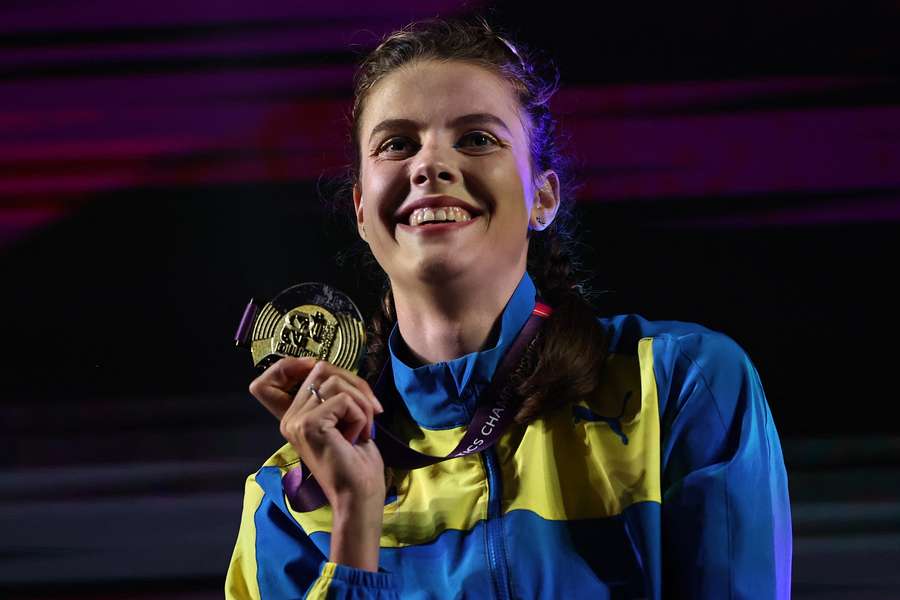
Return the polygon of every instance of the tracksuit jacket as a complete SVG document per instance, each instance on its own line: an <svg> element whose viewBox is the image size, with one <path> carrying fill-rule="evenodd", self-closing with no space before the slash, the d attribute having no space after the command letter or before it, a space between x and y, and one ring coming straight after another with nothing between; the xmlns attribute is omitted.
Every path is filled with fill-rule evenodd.
<svg viewBox="0 0 900 600"><path fill-rule="evenodd" d="M787 479L779 440L758 374L744 351L730 338L692 323L651 322L633 314L598 319L609 332L609 352L601 391L596 398L552 411L526 426L512 425L492 449L411 471L395 471L385 502L378 573L328 562L332 510L327 506L308 512L295 512L286 500L280 479L300 462L291 445L285 445L247 479L241 523L226 581L226 597L274 600L297 598L381 599L440 598L604 598L751 599L789 598L792 541ZM527 272L504 308L496 346L449 361L412 368L398 358L403 342L396 327L389 338L393 384L377 392L392 430L420 452L444 456L457 446L497 365L535 306L535 287Z"/></svg>

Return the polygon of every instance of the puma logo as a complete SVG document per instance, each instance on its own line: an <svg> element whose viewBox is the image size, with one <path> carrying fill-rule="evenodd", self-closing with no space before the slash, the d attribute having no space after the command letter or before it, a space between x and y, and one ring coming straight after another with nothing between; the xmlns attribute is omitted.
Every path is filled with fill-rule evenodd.
<svg viewBox="0 0 900 600"><path fill-rule="evenodd" d="M621 423L621 419L624 415L627 404L632 394L630 390L626 392L622 402L622 408L618 416L614 417L609 417L598 415L586 407L578 405L573 406L573 424L577 424L582 421L591 422L596 422L601 421L606 423L610 428L621 440L624 445L628 445L628 438L622 429Z"/></svg>

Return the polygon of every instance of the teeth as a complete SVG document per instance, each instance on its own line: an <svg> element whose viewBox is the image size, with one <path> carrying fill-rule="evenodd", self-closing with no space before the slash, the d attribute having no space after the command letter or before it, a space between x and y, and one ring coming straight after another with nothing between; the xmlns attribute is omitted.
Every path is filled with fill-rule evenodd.
<svg viewBox="0 0 900 600"><path fill-rule="evenodd" d="M436 221L451 221L462 222L471 220L471 216L466 210L459 207L444 207L436 209L426 208L415 209L410 216L409 223L412 226L417 226L427 222Z"/></svg>

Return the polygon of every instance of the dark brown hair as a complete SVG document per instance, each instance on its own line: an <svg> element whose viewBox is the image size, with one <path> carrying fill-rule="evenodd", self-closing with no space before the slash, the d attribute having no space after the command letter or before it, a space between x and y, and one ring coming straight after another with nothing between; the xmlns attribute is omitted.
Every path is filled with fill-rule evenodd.
<svg viewBox="0 0 900 600"><path fill-rule="evenodd" d="M568 176L568 161L557 145L556 125L548 106L549 100L558 87L559 77L555 67L499 34L482 18L469 19L434 19L413 23L391 34L362 61L355 78L354 102L349 120L351 149L350 186L358 183L361 164L359 127L368 94L381 79L404 65L423 60L460 61L481 66L506 80L515 92L528 134L533 175L551 169L559 175L562 200L554 221L543 231L530 233L527 270L534 280L540 297L555 309L518 371L524 373L517 387L519 404L516 421L525 423L556 407L596 395L606 354L606 336L585 296L574 251L572 207L575 188ZM377 267L383 278L385 290L379 309L370 321L365 371L370 380L378 375L388 357L387 340L396 319L392 294L386 275ZM368 252L366 265L376 267L375 259Z"/></svg>

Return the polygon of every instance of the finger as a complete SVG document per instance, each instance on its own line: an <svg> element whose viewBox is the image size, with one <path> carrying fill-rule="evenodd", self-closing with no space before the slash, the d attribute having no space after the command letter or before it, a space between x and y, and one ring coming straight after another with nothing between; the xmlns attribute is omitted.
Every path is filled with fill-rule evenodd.
<svg viewBox="0 0 900 600"><path fill-rule="evenodd" d="M262 373L260 377L268 384L287 390L296 385L298 382L303 380L319 361L316 357L285 357L276 362Z"/></svg>
<svg viewBox="0 0 900 600"><path fill-rule="evenodd" d="M324 361L320 361L315 367L322 370L318 371L322 376L323 382L329 375L338 375L345 379L349 382L365 396L377 409L375 412L379 414L384 411L383 407L377 398L366 380L348 370L333 365Z"/></svg>
<svg viewBox="0 0 900 600"><path fill-rule="evenodd" d="M333 375L323 382L320 388L320 394L324 398L329 398L339 393L345 392L351 395L365 412L368 420L369 428L378 410L370 398L366 396L364 392L355 387L340 375Z"/></svg>
<svg viewBox="0 0 900 600"><path fill-rule="evenodd" d="M363 392L373 403L377 408L377 413L379 414L385 411L383 407L366 380L354 374L350 373L353 382L356 388Z"/></svg>
<svg viewBox="0 0 900 600"><path fill-rule="evenodd" d="M315 358L283 358L275 363L251 382L249 389L250 393L268 409L275 417L281 418L294 400L290 390L296 386L297 382L303 379L314 365Z"/></svg>
<svg viewBox="0 0 900 600"><path fill-rule="evenodd" d="M327 444L330 437L329 432L333 431L351 443L359 436L361 427L366 423L366 415L354 399L345 393L340 393L325 403L317 403L315 407L301 413L298 403L294 403L281 420L280 429L283 436L298 448L308 446L315 452L319 452Z"/></svg>
<svg viewBox="0 0 900 600"><path fill-rule="evenodd" d="M307 414L325 402L326 397L319 389L328 365L325 361L319 361L314 364L301 384L293 399L292 403L283 416L282 421L294 418L298 416ZM311 387L317 388L318 395L312 392Z"/></svg>
<svg viewBox="0 0 900 600"><path fill-rule="evenodd" d="M365 413L354 398L343 391L320 406L320 410L331 412L337 419L336 428L349 443L354 445L367 428L368 419Z"/></svg>
<svg viewBox="0 0 900 600"><path fill-rule="evenodd" d="M303 381L295 397L294 403L299 413L306 413L320 405L328 396L322 390L322 384L328 377L329 370L332 366L325 361L321 361L316 362ZM318 392L318 396L310 390L312 385Z"/></svg>
<svg viewBox="0 0 900 600"><path fill-rule="evenodd" d="M325 399L341 391L348 391L358 398L366 411L372 417L383 412L383 408L372 392L365 380L354 375L349 371L342 369L324 361L320 361L313 368L301 386L297 396L302 396L302 404L301 413L312 409L322 401L309 391L309 385L315 386L319 393L319 397ZM345 383L336 383L341 381Z"/></svg>
<svg viewBox="0 0 900 600"><path fill-rule="evenodd" d="M380 414L384 412L384 408L381 404L381 402L375 395L375 393L369 385L369 382L361 377L356 377L358 385L356 387L364 393L373 401L378 408L377 414Z"/></svg>

